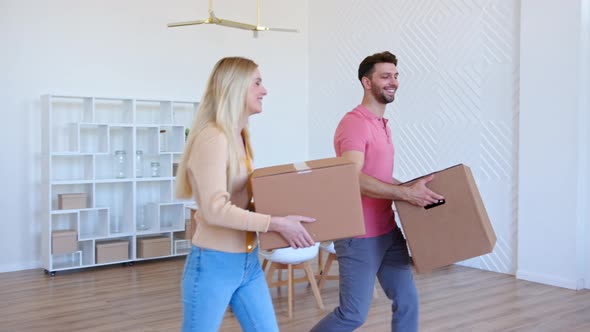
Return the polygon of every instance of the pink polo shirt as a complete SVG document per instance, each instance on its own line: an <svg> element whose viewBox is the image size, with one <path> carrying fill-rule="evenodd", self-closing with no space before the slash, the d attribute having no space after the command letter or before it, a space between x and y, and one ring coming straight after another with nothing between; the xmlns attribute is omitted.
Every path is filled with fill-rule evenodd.
<svg viewBox="0 0 590 332"><path fill-rule="evenodd" d="M337 156L341 156L344 151L359 151L364 153L364 165L362 169L363 173L387 183L392 183L394 160L394 148L387 119L378 117L363 106L359 105L343 117L336 130L334 140L334 146ZM374 237L387 233L396 227L392 205L392 200L361 196L362 202L366 234L360 238Z"/></svg>

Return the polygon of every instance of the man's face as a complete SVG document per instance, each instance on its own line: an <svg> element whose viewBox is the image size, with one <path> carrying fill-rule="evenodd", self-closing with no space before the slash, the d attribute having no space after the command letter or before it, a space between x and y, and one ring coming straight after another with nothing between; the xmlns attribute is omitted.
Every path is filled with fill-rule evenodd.
<svg viewBox="0 0 590 332"><path fill-rule="evenodd" d="M376 100L381 103L386 104L393 102L395 98L396 91L399 86L398 77L398 73L396 65L389 63L377 63L374 67L374 71L372 74L370 81L370 87L371 93Z"/></svg>

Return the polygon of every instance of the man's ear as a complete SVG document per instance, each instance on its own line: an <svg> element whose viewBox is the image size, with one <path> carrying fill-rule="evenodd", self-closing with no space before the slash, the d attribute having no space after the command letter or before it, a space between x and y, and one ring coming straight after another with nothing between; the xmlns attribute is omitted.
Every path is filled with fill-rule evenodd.
<svg viewBox="0 0 590 332"><path fill-rule="evenodd" d="M368 77L364 76L361 78L361 82L365 90L370 90L371 88L371 81Z"/></svg>

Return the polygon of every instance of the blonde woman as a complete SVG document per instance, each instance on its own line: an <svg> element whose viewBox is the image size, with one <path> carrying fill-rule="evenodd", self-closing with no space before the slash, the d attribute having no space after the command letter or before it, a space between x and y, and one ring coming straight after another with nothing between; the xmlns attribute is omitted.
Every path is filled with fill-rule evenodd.
<svg viewBox="0 0 590 332"><path fill-rule="evenodd" d="M222 58L214 67L192 125L176 180L176 196L184 198L194 197L199 208L196 217L197 228L192 240L193 246L187 258L182 281L183 316L182 331L218 331L225 311L229 304L244 331L278 331L275 314L264 275L259 263L256 232L274 231L280 233L293 248L309 247L315 243L300 222L313 222L314 219L301 216L278 217L251 212L247 209L251 198L247 186L248 175L252 171L251 162L252 157L247 126L249 116L262 112L262 100L266 93L257 65L251 60L239 57Z"/></svg>

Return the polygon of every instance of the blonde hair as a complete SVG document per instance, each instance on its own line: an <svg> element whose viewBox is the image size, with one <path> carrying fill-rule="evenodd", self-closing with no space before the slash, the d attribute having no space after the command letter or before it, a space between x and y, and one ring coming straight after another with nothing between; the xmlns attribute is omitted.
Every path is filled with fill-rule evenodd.
<svg viewBox="0 0 590 332"><path fill-rule="evenodd" d="M236 131L239 127L240 122L246 115L246 102L248 89L251 83L252 75L258 66L252 60L240 57L227 57L218 61L210 74L205 91L196 113L185 145L181 162L177 171L175 193L178 198L192 198L192 190L187 171L187 163L190 158L193 145L196 137L208 126L213 125L224 133L228 142L228 149L227 188L231 194L231 185L233 176L239 172L241 162L240 157L240 143L236 136ZM244 142L247 156L252 157L248 128L247 124L240 134Z"/></svg>

